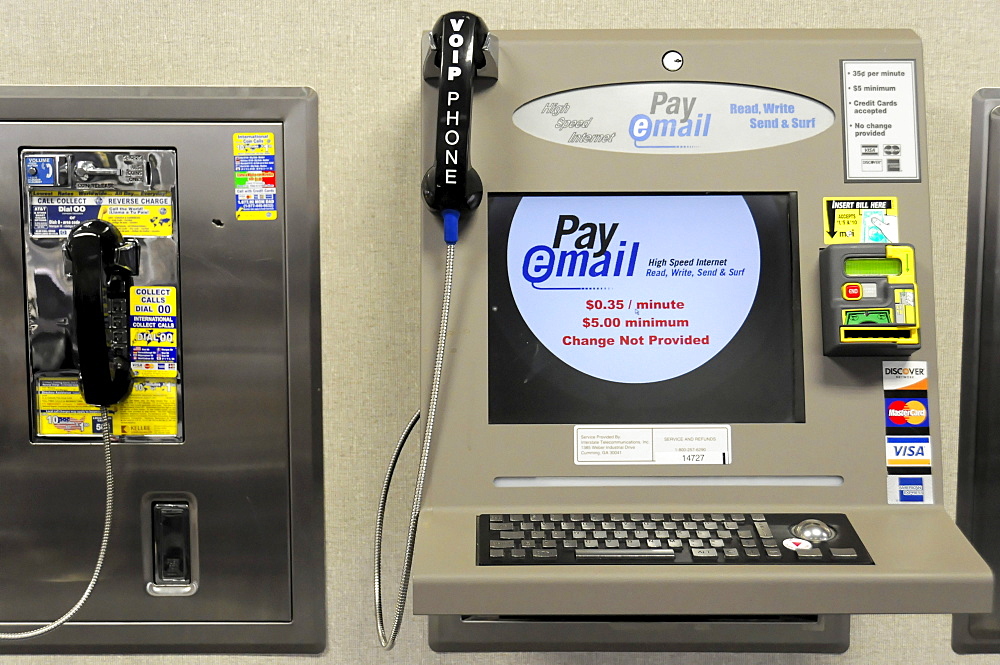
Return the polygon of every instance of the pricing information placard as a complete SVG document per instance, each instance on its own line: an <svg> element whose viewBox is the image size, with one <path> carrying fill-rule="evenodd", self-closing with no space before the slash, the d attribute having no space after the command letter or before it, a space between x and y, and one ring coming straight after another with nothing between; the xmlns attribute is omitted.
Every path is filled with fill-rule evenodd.
<svg viewBox="0 0 1000 665"><path fill-rule="evenodd" d="M919 148L916 103L916 66L914 60L844 60L842 64L842 74L845 134L844 148L847 180L919 180Z"/></svg>

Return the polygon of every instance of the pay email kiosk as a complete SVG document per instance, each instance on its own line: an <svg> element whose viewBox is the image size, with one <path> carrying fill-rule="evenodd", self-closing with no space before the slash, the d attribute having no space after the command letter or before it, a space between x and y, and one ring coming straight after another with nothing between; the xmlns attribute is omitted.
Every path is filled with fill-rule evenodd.
<svg viewBox="0 0 1000 665"><path fill-rule="evenodd" d="M430 617L430 645L439 650L701 650L840 651L847 648L850 613L942 613L989 609L991 572L947 516L942 499L934 298L920 40L911 31L488 31L472 14L447 14L428 38L424 76L425 196L440 213L423 215L422 386L431 391L446 263L441 219L454 251L450 317L413 567L414 612Z"/></svg>

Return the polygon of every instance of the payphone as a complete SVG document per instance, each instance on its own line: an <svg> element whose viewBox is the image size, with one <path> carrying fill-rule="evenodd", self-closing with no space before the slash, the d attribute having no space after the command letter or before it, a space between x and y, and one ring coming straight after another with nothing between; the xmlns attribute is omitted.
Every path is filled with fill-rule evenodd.
<svg viewBox="0 0 1000 665"><path fill-rule="evenodd" d="M318 214L315 93L307 89L207 88L32 88L0 87L0 155L0 256L0 337L0 444L4 460L0 481L0 570L0 652L316 652L324 643L322 479L318 357ZM100 481L98 443L104 443L105 491L99 502Z"/></svg>
<svg viewBox="0 0 1000 665"><path fill-rule="evenodd" d="M423 223L422 388L432 397L424 443L428 477L414 501L419 513L412 564L413 611L430 617L430 645L437 650L691 650L842 651L848 647L850 613L937 612L989 607L992 575L941 506L941 458L937 416L935 339L920 41L911 31L755 30L519 31L489 33L474 14L445 14L426 41L424 104L425 161L455 194L445 206L432 203ZM463 197L461 187L481 183L481 194Z"/></svg>

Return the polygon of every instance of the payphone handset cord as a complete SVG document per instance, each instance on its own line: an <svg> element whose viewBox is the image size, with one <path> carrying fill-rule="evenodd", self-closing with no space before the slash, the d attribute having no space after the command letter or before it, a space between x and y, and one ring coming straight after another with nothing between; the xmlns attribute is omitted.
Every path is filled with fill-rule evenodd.
<svg viewBox="0 0 1000 665"><path fill-rule="evenodd" d="M123 239L116 228L104 221L90 220L79 225L70 232L66 246L66 254L72 265L73 282L74 320L80 367L80 388L85 401L100 408L105 477L105 503L103 529L98 555L89 583L76 603L58 619L32 630L15 632L0 632L0 640L17 640L33 638L47 633L64 624L77 614L90 597L98 581L105 559L110 538L114 501L114 479L111 442L111 419L107 408L128 396L132 382L124 345L109 344L108 319L115 315L113 302L126 302L133 275L138 271L138 246L132 241Z"/></svg>
<svg viewBox="0 0 1000 665"><path fill-rule="evenodd" d="M388 650L392 648L400 630L406 603L416 536L433 433L444 360L454 272L455 245L458 241L460 216L473 210L482 202L483 184L469 161L470 128L473 86L477 71L485 66L488 31L481 19L467 12L453 12L440 17L432 32L435 64L438 69L438 114L434 165L426 172L422 184L423 196L428 207L442 219L446 253L441 315L419 463L392 626L387 634L383 615L381 567L384 520L391 481L401 452L420 415L418 410L412 417L398 440L385 476L377 512L374 549L374 596L377 628L381 645Z"/></svg>

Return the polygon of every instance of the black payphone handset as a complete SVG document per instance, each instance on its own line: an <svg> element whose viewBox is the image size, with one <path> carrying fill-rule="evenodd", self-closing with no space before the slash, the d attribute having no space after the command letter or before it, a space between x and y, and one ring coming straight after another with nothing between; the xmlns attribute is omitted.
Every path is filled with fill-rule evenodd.
<svg viewBox="0 0 1000 665"><path fill-rule="evenodd" d="M73 280L74 327L82 396L87 403L106 407L117 403L129 394L132 383L129 359L128 300L134 276L138 271L138 245L132 240L125 240L115 226L103 221L91 220L82 223L70 232L65 250L70 263Z"/></svg>
<svg viewBox="0 0 1000 665"><path fill-rule="evenodd" d="M17 632L0 632L0 640L16 640L36 637L57 628L74 616L89 598L100 576L109 541L114 499L114 481L111 457L111 421L107 408L118 403L130 394L132 383L129 356L128 301L134 275L138 273L139 247L135 240L126 240L115 226L97 219L83 222L70 231L64 248L73 282L73 310L72 331L80 377L80 390L86 403L101 407L100 421L105 465L105 508L102 538L96 563L90 581L77 603L58 619L32 630Z"/></svg>
<svg viewBox="0 0 1000 665"><path fill-rule="evenodd" d="M476 88L496 82L496 62L490 49L491 38L484 21L470 12L452 12L442 16L433 27L424 66L424 80L438 88L435 149L435 161L422 180L423 197L430 210L442 218L446 253L444 287L440 325L422 445L393 623L387 634L383 619L381 578L381 559L382 537L387 498L394 470L403 447L420 416L420 410L415 413L399 438L387 471L380 498L376 522L374 552L374 589L377 627L381 646L391 650L400 629L407 595L413 552L432 437L443 364L453 278L455 245L458 240L460 219L477 208L481 202L483 193L482 181L470 162L470 138L472 97Z"/></svg>

